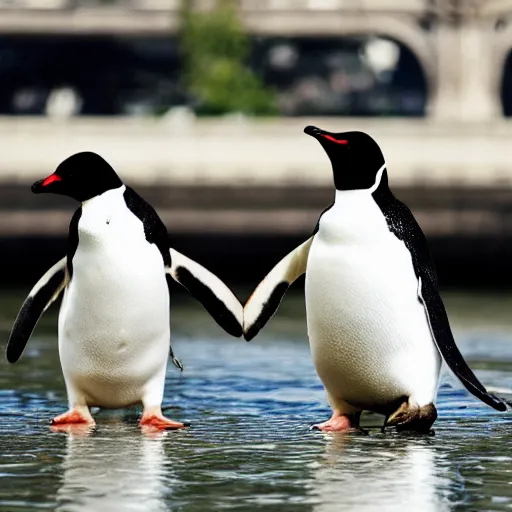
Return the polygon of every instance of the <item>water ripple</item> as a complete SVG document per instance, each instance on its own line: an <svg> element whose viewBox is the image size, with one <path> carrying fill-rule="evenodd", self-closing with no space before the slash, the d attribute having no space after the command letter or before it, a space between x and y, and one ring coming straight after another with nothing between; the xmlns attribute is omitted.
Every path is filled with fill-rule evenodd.
<svg viewBox="0 0 512 512"><path fill-rule="evenodd" d="M190 430L143 435L136 422L141 411L99 411L97 428L88 435L50 433L49 419L65 409L66 399L54 336L38 336L30 342L30 350L16 366L0 365L0 512L55 510L61 512L204 510L349 511L353 510L376 511L511 510L512 458L509 454L512 438L512 415L497 413L472 397L447 373L443 378L438 401L439 417L433 437L379 432L377 416L365 417L365 424L371 426L368 435L331 435L310 431L310 424L328 418L330 411L302 334L287 339L267 333L252 344L220 336L188 335L183 327L175 332L173 346L185 364L183 375L170 365L166 382L165 411L172 418L192 422ZM484 334L471 331L466 337L459 332L465 352L469 354L477 374L487 385L512 390L512 341L501 332L495 345L486 343Z"/></svg>

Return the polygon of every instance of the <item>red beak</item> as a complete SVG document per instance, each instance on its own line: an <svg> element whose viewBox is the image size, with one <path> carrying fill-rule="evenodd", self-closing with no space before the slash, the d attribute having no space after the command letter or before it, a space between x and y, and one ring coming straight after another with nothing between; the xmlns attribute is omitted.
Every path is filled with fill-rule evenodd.
<svg viewBox="0 0 512 512"><path fill-rule="evenodd" d="M44 180L41 184L42 187L48 186L50 184L54 182L61 181L62 181L62 178L59 176L55 174L53 174L44 179Z"/></svg>

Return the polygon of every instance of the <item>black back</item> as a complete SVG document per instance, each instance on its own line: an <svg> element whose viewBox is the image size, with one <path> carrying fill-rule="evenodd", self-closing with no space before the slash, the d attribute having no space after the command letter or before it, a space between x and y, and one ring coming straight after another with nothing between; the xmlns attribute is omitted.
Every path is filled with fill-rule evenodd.
<svg viewBox="0 0 512 512"><path fill-rule="evenodd" d="M414 271L419 283L420 300L424 305L433 337L442 356L450 368L469 391L485 403L494 408L501 411L507 410L503 400L489 393L476 377L465 361L456 344L451 331L447 314L438 289L438 281L433 261L429 252L425 236L408 207L393 196L388 185L387 171L385 169L378 187L372 194L375 201L385 217L389 230L400 240L404 243L411 255Z"/></svg>
<svg viewBox="0 0 512 512"><path fill-rule="evenodd" d="M134 215L143 223L146 240L151 244L155 244L161 253L165 266L171 267L171 257L169 251L170 244L167 229L155 210L130 187L126 187L124 198L127 206Z"/></svg>
<svg viewBox="0 0 512 512"><path fill-rule="evenodd" d="M82 208L80 206L75 212L70 222L69 229L68 243L67 258L67 268L69 275L70 280L73 275L73 265L72 261L77 249L79 240L78 229L78 224L81 217L82 212Z"/></svg>

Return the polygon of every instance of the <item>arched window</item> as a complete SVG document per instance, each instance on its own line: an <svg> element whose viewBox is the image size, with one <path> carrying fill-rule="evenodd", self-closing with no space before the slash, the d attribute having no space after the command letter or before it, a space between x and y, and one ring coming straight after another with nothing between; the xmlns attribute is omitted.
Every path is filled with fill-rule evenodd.
<svg viewBox="0 0 512 512"><path fill-rule="evenodd" d="M278 92L280 114L290 116L307 116L322 115L345 116L424 116L427 99L427 81L420 62L409 48L401 43L388 38L361 36L316 38L309 37L256 39L254 50L253 65L263 76L266 83Z"/></svg>

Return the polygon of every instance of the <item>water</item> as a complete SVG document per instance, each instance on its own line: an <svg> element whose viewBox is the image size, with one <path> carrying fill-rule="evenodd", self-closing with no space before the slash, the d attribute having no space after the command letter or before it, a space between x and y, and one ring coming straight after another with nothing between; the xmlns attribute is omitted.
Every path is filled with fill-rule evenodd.
<svg viewBox="0 0 512 512"><path fill-rule="evenodd" d="M251 343L226 337L196 303L180 301L173 310L173 346L186 367L183 374L169 365L165 397L166 413L173 419L192 422L190 430L144 435L136 424L140 411L101 411L97 416L97 429L90 434L51 433L48 420L65 410L66 399L56 346L56 309L44 316L21 361L15 365L0 362L0 512L55 510L62 512L250 510L303 511L377 511L510 510L512 506L512 414L497 413L470 397L450 375L444 375L438 403L439 414L434 436L382 433L375 427L383 421L377 416L367 416L363 422L370 427L368 436L329 434L309 431L309 426L330 416L323 391L312 364L305 334L304 309L300 295L287 297L278 317ZM449 294L447 300L459 345L480 378L489 386L502 389L512 399L512 297L476 297ZM0 329L5 340L23 295L4 293L0 298Z"/></svg>

